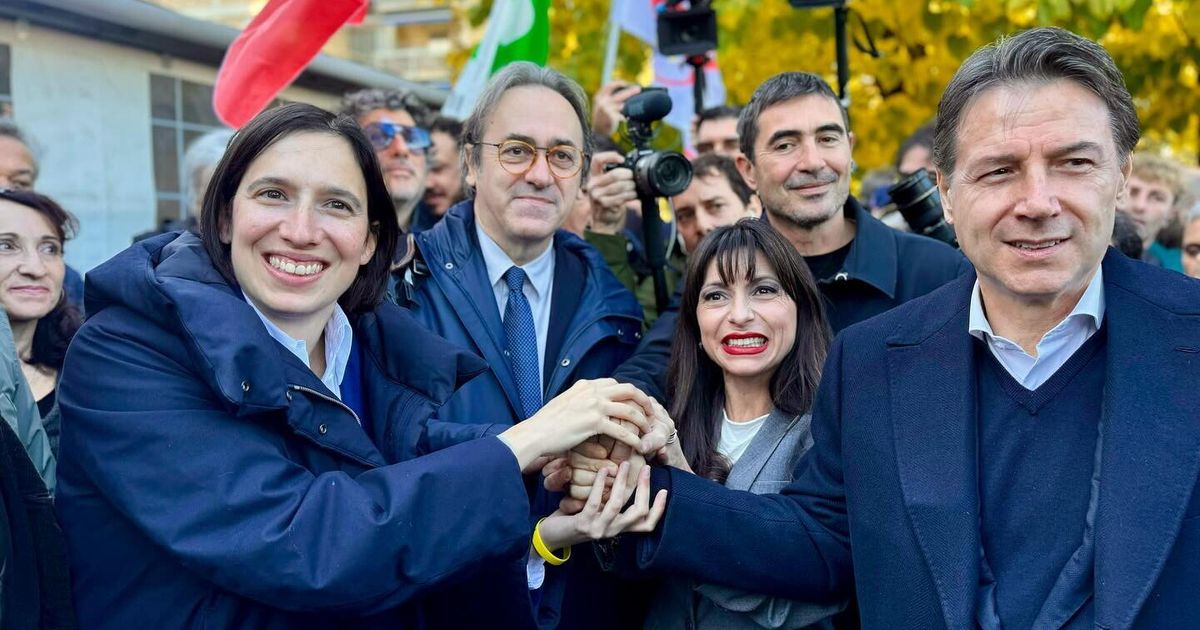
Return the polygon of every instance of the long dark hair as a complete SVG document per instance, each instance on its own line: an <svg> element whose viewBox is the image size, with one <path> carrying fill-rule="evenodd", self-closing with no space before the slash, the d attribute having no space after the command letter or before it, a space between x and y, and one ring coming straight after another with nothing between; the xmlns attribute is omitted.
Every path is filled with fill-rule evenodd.
<svg viewBox="0 0 1200 630"><path fill-rule="evenodd" d="M384 297L392 260L400 232L391 198L387 191L374 150L355 121L349 117L336 115L309 104L291 103L263 111L236 133L224 155L214 171L202 203L199 230L204 246L214 265L230 283L237 284L231 260L230 246L220 241L221 223L231 221L232 201L245 174L254 160L276 142L288 135L303 132L327 133L345 139L349 144L363 175L366 185L369 227L376 238L376 248L372 257L359 271L353 283L339 298L339 303L347 313L370 309L379 304Z"/></svg>
<svg viewBox="0 0 1200 630"><path fill-rule="evenodd" d="M83 316L79 308L66 299L65 287L60 286L60 296L56 306L36 322L28 364L61 370L69 343L82 324ZM78 230L78 221L74 216L49 197L29 190L0 189L0 198L30 208L45 217L53 227L60 241L64 243L74 237Z"/></svg>
<svg viewBox="0 0 1200 630"><path fill-rule="evenodd" d="M680 313L671 355L669 390L672 400L671 414L675 421L683 452L693 471L701 476L723 482L731 464L717 452L725 395L722 369L702 350L697 312L700 292L710 265L715 264L720 277L727 285L739 276L749 280L756 276L756 254L762 254L774 269L784 292L795 302L797 315L795 342L771 376L770 392L775 408L790 415L803 414L811 408L831 337L822 301L811 272L795 248L767 223L756 219L743 219L734 225L718 228L708 235L689 258L684 281Z"/></svg>

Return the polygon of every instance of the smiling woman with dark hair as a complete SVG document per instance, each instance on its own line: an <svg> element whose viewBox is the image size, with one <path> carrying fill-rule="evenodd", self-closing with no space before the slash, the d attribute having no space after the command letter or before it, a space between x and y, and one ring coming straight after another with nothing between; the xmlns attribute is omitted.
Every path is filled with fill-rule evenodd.
<svg viewBox="0 0 1200 630"><path fill-rule="evenodd" d="M0 189L0 303L7 313L23 374L35 399L53 453L57 458L60 427L60 414L56 399L56 387L68 346L82 322L80 311L67 299L64 290L65 272L64 243L75 235L78 226L75 217L48 197L28 190Z"/></svg>
<svg viewBox="0 0 1200 630"><path fill-rule="evenodd" d="M537 470L542 459L599 433L636 445L639 438L608 418L632 415L628 404L599 405L598 395L565 397L556 416L533 417L495 437L483 437L405 462L402 449L419 438L428 419L457 388L486 368L478 358L427 332L398 307L381 301L399 230L374 151L355 122L301 103L263 112L237 133L214 173L203 203L199 233L167 234L138 243L89 274L89 318L77 335L64 366L60 399L64 417L58 510L68 544L75 601L82 625L93 628L235 628L440 627L434 593L485 574L488 588L471 590L472 606L501 627L511 627L510 615L529 615L526 568L532 531L523 473ZM594 403L591 411L573 408L572 400Z"/></svg>
<svg viewBox="0 0 1200 630"><path fill-rule="evenodd" d="M689 260L670 366L671 414L679 434L663 455L668 465L718 481L730 488L761 494L778 493L791 479L796 464L812 445L810 413L830 339L821 298L812 275L793 246L764 221L744 218L735 225L717 228L704 239ZM667 582L652 606L646 629L826 628L843 605L794 602L674 577Z"/></svg>

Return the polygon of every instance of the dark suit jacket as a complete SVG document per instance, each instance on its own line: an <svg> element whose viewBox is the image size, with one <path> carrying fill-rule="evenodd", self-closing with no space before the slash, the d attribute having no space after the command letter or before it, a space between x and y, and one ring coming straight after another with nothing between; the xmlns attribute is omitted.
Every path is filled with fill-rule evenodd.
<svg viewBox="0 0 1200 630"><path fill-rule="evenodd" d="M798 464L796 481L776 497L738 493L672 469L655 469L654 483L671 491L666 519L657 536L640 540L636 550L638 565L680 572L701 579L808 601L840 596L856 585L864 628L974 628L974 603L978 581L979 518L973 342L966 329L972 278L967 276L929 295L845 331L834 343L814 411L814 449ZM1102 628L1200 628L1200 411L1200 282L1131 260L1110 249L1103 262L1108 342L1101 485L1095 522L1095 621Z"/></svg>

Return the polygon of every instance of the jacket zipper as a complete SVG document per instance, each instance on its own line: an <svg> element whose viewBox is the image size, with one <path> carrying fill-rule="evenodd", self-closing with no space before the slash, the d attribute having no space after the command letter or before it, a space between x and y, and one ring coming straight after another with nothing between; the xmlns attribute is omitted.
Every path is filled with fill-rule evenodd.
<svg viewBox="0 0 1200 630"><path fill-rule="evenodd" d="M317 396L317 397L332 403L342 408L352 416L360 426L363 426L361 419L357 415L354 410L336 398L328 396L318 391L299 385L289 384L289 388Z"/></svg>

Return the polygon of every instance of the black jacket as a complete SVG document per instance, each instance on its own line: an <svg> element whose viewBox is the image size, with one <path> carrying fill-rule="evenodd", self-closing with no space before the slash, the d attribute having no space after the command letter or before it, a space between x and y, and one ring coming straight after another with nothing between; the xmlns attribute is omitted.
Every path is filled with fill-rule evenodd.
<svg viewBox="0 0 1200 630"><path fill-rule="evenodd" d="M28 456L20 439L5 421L0 420L0 630L42 630L76 628L71 601L66 558L62 534L56 522L50 495Z"/></svg>
<svg viewBox="0 0 1200 630"><path fill-rule="evenodd" d="M930 238L898 231L877 220L852 197L848 197L844 210L847 218L856 223L856 233L841 271L828 278L817 278L818 287L825 299L826 313L834 335L851 325L883 313L912 299L928 293L970 270L971 266L962 254L948 245ZM667 370L678 313L677 302L658 319L644 337L635 354L617 369L613 377L620 381L631 383L663 402L667 402Z"/></svg>

